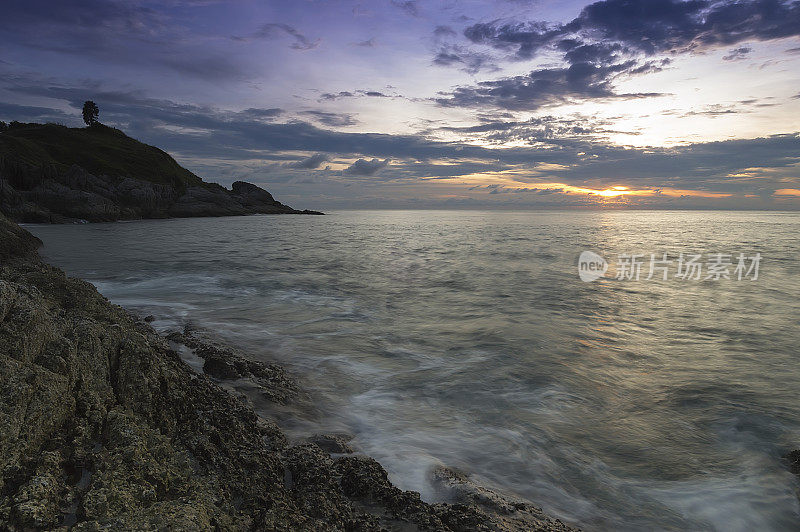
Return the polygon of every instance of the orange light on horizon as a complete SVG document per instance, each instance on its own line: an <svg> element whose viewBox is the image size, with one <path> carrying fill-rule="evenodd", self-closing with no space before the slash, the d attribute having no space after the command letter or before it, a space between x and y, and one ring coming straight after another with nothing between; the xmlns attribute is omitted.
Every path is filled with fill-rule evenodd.
<svg viewBox="0 0 800 532"><path fill-rule="evenodd" d="M785 189L779 189L774 192L774 195L783 196L800 196L800 189L792 189L789 188Z"/></svg>
<svg viewBox="0 0 800 532"><path fill-rule="evenodd" d="M631 191L629 187L623 186L614 186L607 189L599 191L593 193L604 197L614 197L623 195L628 194L632 194L637 195L643 192L651 192L649 191Z"/></svg>
<svg viewBox="0 0 800 532"><path fill-rule="evenodd" d="M735 197L733 193L716 192L710 191L659 187L655 188L632 189L628 186L620 185L610 186L604 189L597 189L556 182L539 182L533 183L515 179L511 178L500 182L496 182L492 185L503 190L519 192L530 190L555 190L565 194L587 195L601 202L618 198L622 201L627 201L627 197L654 197L720 199ZM800 189L783 189L775 191L774 195L800 196ZM484 180L482 184L477 178L486 176L475 174L466 182L474 187L477 184L486 185ZM743 197L751 198L750 194Z"/></svg>

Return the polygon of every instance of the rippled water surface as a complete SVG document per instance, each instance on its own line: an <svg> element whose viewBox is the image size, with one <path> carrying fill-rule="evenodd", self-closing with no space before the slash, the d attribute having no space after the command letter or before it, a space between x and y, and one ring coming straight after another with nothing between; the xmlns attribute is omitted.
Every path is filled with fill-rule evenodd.
<svg viewBox="0 0 800 532"><path fill-rule="evenodd" d="M381 461L401 488L419 490L428 501L441 497L427 483L428 468L439 463L469 471L480 481L530 499L554 515L589 529L795 530L800 520L796 480L780 463L781 454L800 445L800 215L776 213L640 212L522 213L403 211L358 211L324 216L265 216L62 226L29 226L45 243L42 255L71 274L92 281L111 301L156 317L160 329L176 328L189 321L212 329L255 356L282 361L313 391L318 410L283 418L284 425L295 435L326 430L348 430L362 450ZM577 271L578 255L588 248L612 260L620 253L762 253L757 281L579 281Z"/></svg>

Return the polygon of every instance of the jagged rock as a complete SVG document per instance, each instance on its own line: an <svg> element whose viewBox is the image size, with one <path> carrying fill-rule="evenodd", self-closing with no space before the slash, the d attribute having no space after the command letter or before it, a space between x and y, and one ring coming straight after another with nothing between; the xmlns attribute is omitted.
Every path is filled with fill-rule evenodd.
<svg viewBox="0 0 800 532"><path fill-rule="evenodd" d="M800 475L800 450L794 450L783 456L783 458L789 469L793 474Z"/></svg>
<svg viewBox="0 0 800 532"><path fill-rule="evenodd" d="M455 505L449 508L458 507L477 508L490 515L497 526L504 530L524 531L531 530L549 530L567 531L575 529L566 525L559 520L551 518L544 513L541 508L536 507L523 500L484 487L472 481L466 473L457 470L441 466L431 470L431 480L435 486L448 493ZM453 518L460 520L464 516L456 514ZM446 520L451 527L453 523Z"/></svg>
<svg viewBox="0 0 800 532"><path fill-rule="evenodd" d="M241 181L237 181L232 184L232 191L234 195L238 196L238 201L242 204L248 206L257 206L273 204L282 205L275 201L272 195L266 191L252 184Z"/></svg>
<svg viewBox="0 0 800 532"><path fill-rule="evenodd" d="M167 336L170 340L184 345L192 349L197 356L204 359L203 370L206 374L221 380L249 379L256 385L267 399L280 404L285 404L297 397L299 389L297 383L287 375L285 369L277 364L269 364L249 359L235 352L232 348L222 345L189 326L187 326L182 333L174 332Z"/></svg>
<svg viewBox="0 0 800 532"><path fill-rule="evenodd" d="M308 442L316 445L326 452L333 454L351 454L356 451L348 443L354 438L350 435L342 433L338 433L336 434L316 434L306 439Z"/></svg>

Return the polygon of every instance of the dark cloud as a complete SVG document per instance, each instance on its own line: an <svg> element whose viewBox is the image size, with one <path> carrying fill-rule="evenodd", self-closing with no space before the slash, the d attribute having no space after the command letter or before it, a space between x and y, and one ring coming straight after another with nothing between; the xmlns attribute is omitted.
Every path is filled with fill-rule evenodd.
<svg viewBox="0 0 800 532"><path fill-rule="evenodd" d="M304 169L315 169L320 167L325 162L329 161L329 155L322 153L317 153L305 159L300 160L290 164L289 166L293 168Z"/></svg>
<svg viewBox="0 0 800 532"><path fill-rule="evenodd" d="M419 13L418 2L415 0L391 0L391 4L399 8L409 15L414 17L418 17Z"/></svg>
<svg viewBox="0 0 800 532"><path fill-rule="evenodd" d="M751 47L744 46L734 49L730 50L727 55L723 56L723 60L728 61L735 61L745 59L753 50Z"/></svg>
<svg viewBox="0 0 800 532"><path fill-rule="evenodd" d="M466 28L464 32L465 37L474 43L488 44L502 50L514 50L518 59L530 59L540 50L551 43L554 39L564 34L562 26L551 26L543 22L511 23L500 24L496 21L487 23L478 23Z"/></svg>
<svg viewBox="0 0 800 532"><path fill-rule="evenodd" d="M600 43L586 44L570 39L564 39L557 44L559 48L566 51L564 58L570 64L582 63L603 64L612 64L619 58L619 54L623 51L623 47L618 43Z"/></svg>
<svg viewBox="0 0 800 532"><path fill-rule="evenodd" d="M638 135L638 131L619 131L611 128L612 121L580 116L568 117L560 117L550 115L537 117L524 121L486 121L479 125L464 127L445 126L439 130L454 132L463 135L477 135L482 141L499 144L504 144L521 141L530 143L545 142L555 139L577 139L583 137L591 137L599 139L607 138L611 134Z"/></svg>
<svg viewBox="0 0 800 532"><path fill-rule="evenodd" d="M21 122L52 122L69 121L76 118L60 110L46 107L21 105L17 104L0 102L0 120L7 122L15 120Z"/></svg>
<svg viewBox="0 0 800 532"><path fill-rule="evenodd" d="M335 113L316 110L302 111L300 114L308 116L315 119L322 124L333 127L341 127L354 125L359 122L351 115L346 113Z"/></svg>
<svg viewBox="0 0 800 532"><path fill-rule="evenodd" d="M337 93L323 93L320 97L321 100L331 101L346 98L350 98L362 96L367 97L377 97L382 98L391 96L378 91L358 90L356 91L341 91Z"/></svg>
<svg viewBox="0 0 800 532"><path fill-rule="evenodd" d="M343 98L347 98L354 97L355 93L347 91L342 91L338 93L324 93L321 95L321 99L328 100L335 100Z"/></svg>
<svg viewBox="0 0 800 532"><path fill-rule="evenodd" d="M452 27L445 25L437 25L433 32L434 36L438 38L448 37L457 35L457 33Z"/></svg>
<svg viewBox="0 0 800 532"><path fill-rule="evenodd" d="M264 39L270 39L275 38L281 34L285 34L293 38L294 42L289 47L296 50L309 50L317 47L320 42L320 38L313 41L288 24L280 23L265 23L255 32L249 37L234 37L235 40Z"/></svg>
<svg viewBox="0 0 800 532"><path fill-rule="evenodd" d="M361 41L354 43L355 46L373 48L378 45L376 39L373 37L369 39L364 41Z"/></svg>
<svg viewBox="0 0 800 532"><path fill-rule="evenodd" d="M489 22L475 24L466 28L464 35L473 42L488 44L502 50L513 50L519 59L529 59L540 50L560 40L571 39L593 43L616 43L627 51L652 55L658 53L698 50L714 46L726 46L750 40L762 41L800 35L800 2L775 0L726 0L714 2L703 0L604 0L585 7L577 18L565 24L549 24L541 21L514 23Z"/></svg>
<svg viewBox="0 0 800 532"><path fill-rule="evenodd" d="M389 158L382 160L375 158L370 160L364 159L358 159L350 166L344 170L344 173L348 175L361 176L373 176L380 170L386 167L391 162Z"/></svg>
<svg viewBox="0 0 800 532"><path fill-rule="evenodd" d="M473 74L483 71L497 71L498 67L492 57L487 54L472 51L462 46L451 44L447 44L441 46L438 52L434 58L433 63L440 66L449 66L458 65L463 70L468 73Z"/></svg>
<svg viewBox="0 0 800 532"><path fill-rule="evenodd" d="M240 60L212 47L202 45L195 40L188 29L174 23L164 12L146 7L138 2L124 2L97 0L61 0L54 2L43 0L5 0L0 9L0 38L5 48L24 47L38 51L62 53L116 65L124 64L146 69L166 69L196 78L216 81L241 79L251 73Z"/></svg>
<svg viewBox="0 0 800 532"><path fill-rule="evenodd" d="M701 0L604 0L585 7L578 17L565 24L550 24L542 21L524 22L480 22L467 27L463 33L468 40L511 53L516 60L531 59L540 52L552 50L561 52L568 67L535 70L528 76L520 76L481 83L476 86L459 88L437 101L443 105L486 105L508 109L529 110L573 100L618 97L643 97L642 93L630 95L616 93L611 83L622 74L629 76L655 72L664 68L670 61L664 54L699 52L712 47L727 46L750 40L769 40L800 34L800 2L775 0L723 1L713 2ZM440 65L460 65L465 52L455 53L442 48L433 60ZM725 60L741 59L751 52L751 47L741 46L726 55ZM647 58L660 53L662 58Z"/></svg>
<svg viewBox="0 0 800 532"><path fill-rule="evenodd" d="M566 68L536 70L525 76L517 76L490 81L481 82L474 86L456 88L452 93L443 95L435 101L443 106L454 107L493 107L515 111L534 110L547 106L565 103L573 99L631 99L660 96L658 93L618 93L614 91L611 81L618 75L640 67L631 61L626 63L604 66L596 66L590 63L575 63Z"/></svg>
<svg viewBox="0 0 800 532"><path fill-rule="evenodd" d="M30 44L80 52L90 51L98 46L111 43L115 38L135 36L142 37L152 36L165 30L164 18L155 11L132 2L111 2L100 0L63 0L56 2L45 0L4 0L2 8L2 17L0 17L0 31L16 34Z"/></svg>
<svg viewBox="0 0 800 532"><path fill-rule="evenodd" d="M250 108L241 112L241 115L251 117L255 119L271 119L281 115L284 113L284 110L279 108L269 108L265 109L261 108Z"/></svg>

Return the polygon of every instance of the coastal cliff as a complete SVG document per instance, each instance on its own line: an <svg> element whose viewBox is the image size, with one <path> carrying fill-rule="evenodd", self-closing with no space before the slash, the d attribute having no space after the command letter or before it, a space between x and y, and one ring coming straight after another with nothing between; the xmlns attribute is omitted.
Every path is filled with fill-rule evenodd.
<svg viewBox="0 0 800 532"><path fill-rule="evenodd" d="M386 472L374 459L358 454L335 436L319 435L292 445L273 421L259 417L247 402L218 386L219 379L252 375L272 401L290 402L298 389L278 366L259 364L177 332L169 343L147 324L107 301L91 284L68 276L38 259L39 240L0 214L0 526L15 530L41 529L112 530L573 530L526 502L509 498L476 485L465 475L442 467L432 473L432 480L453 503L427 504L415 492L401 491L390 483ZM170 346L180 341L205 360L205 371L195 372Z"/></svg>
<svg viewBox="0 0 800 532"><path fill-rule="evenodd" d="M116 129L99 124L84 128L70 128L53 124L17 124L0 135L0 211L14 221L38 223L58 223L78 221L95 222L149 218L220 216L255 214L323 214L315 211L296 210L277 201L266 191L252 184L240 181L235 182L230 190L214 183L208 183L179 165L171 156L159 149L139 142Z"/></svg>

